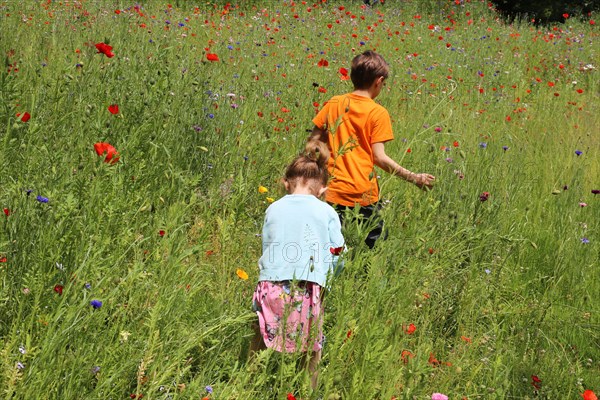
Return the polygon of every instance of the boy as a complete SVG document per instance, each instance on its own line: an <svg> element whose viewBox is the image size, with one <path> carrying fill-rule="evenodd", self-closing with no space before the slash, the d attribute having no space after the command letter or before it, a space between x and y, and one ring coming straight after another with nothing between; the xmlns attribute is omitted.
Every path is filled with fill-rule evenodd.
<svg viewBox="0 0 600 400"><path fill-rule="evenodd" d="M328 101L313 120L315 126L308 141L318 140L328 144L331 154L328 166L331 179L325 201L335 206L342 221L345 209L354 208L356 204L361 205L360 214L368 219L378 210L379 191L374 164L389 173L411 182L423 189L432 188L435 176L425 173L414 173L402 167L385 153L384 143L393 139L392 125L388 111L374 100L380 93L389 74L389 66L381 55L373 51L367 51L353 58L350 76L354 86L353 92L345 95L335 96ZM365 242L371 249L382 233L384 223L380 220L377 227L369 233Z"/></svg>

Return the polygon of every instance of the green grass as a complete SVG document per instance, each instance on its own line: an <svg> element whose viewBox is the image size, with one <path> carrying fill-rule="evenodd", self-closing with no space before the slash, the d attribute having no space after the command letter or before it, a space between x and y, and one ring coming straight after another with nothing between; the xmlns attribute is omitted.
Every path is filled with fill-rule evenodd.
<svg viewBox="0 0 600 400"><path fill-rule="evenodd" d="M412 2L361 9L360 2L309 4L274 1L264 8L199 4L150 2L138 10L122 2L0 2L0 53L6 61L0 73L0 207L8 211L0 219L0 386L3 398L123 399L143 394L144 398L285 399L289 392L302 399L428 399L436 391L455 399L578 399L586 388L600 393L600 196L591 193L600 187L598 26L572 18L566 24L543 28L503 24L484 3ZM428 193L382 173L381 184L388 238L370 252L361 245L364 227L348 226L344 232L352 251L326 299L325 345L318 390L311 394L309 379L297 363L299 356L264 352L251 364L246 361L253 317L250 306L261 248L260 233L267 199L284 195L279 180L287 163L301 150L316 109L332 95L351 91L351 82L340 80L339 67L348 68L353 56L373 47L389 61L393 73L378 101L390 111L396 138L385 150L408 169L436 174L436 188ZM109 142L119 151L120 161L112 166L93 151L96 142ZM94 44L104 42L113 46L114 58L97 53ZM251 275L247 281L235 275L238 267ZM208 62L206 53L218 54L220 62ZM532 374L542 380L539 391L532 384ZM119 114L108 113L110 104L119 104ZM94 299L104 303L96 310L89 305ZM27 123L16 115L30 112ZM411 322L417 331L405 333Z"/></svg>

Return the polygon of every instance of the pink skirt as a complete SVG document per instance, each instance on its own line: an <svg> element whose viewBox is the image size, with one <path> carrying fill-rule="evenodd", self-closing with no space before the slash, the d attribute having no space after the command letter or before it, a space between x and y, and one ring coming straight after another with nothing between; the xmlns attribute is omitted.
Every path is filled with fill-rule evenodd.
<svg viewBox="0 0 600 400"><path fill-rule="evenodd" d="M314 352L321 350L323 342L322 326L323 322L323 310L321 304L321 286L313 282L299 281L283 281L279 282L259 281L253 296L253 309L258 315L260 330L264 342L267 347L280 352L287 352L306 351L311 348Z"/></svg>

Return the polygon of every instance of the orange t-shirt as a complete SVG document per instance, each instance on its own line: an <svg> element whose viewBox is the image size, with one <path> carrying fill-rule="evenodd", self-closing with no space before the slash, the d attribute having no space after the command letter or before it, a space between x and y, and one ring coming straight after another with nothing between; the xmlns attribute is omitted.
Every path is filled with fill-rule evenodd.
<svg viewBox="0 0 600 400"><path fill-rule="evenodd" d="M390 116L386 109L370 98L353 94L347 94L331 98L318 113L313 122L317 128L328 130L328 143L331 154L328 167L331 178L326 197L326 202L347 206L354 206L357 202L362 206L369 205L379 200L379 191L374 164L372 144L392 140L393 134Z"/></svg>

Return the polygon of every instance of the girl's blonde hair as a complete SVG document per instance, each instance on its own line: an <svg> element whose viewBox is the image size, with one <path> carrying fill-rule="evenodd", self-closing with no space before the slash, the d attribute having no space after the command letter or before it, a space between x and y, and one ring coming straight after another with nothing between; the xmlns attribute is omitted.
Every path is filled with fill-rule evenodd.
<svg viewBox="0 0 600 400"><path fill-rule="evenodd" d="M329 177L327 167L327 165L330 154L326 144L318 140L309 140L305 147L305 151L296 157L287 168L283 179L288 182L292 191L299 179L303 181L312 180L318 182L323 186L327 186Z"/></svg>

